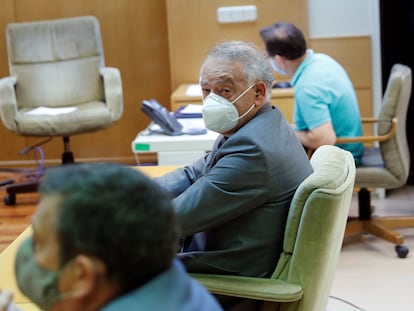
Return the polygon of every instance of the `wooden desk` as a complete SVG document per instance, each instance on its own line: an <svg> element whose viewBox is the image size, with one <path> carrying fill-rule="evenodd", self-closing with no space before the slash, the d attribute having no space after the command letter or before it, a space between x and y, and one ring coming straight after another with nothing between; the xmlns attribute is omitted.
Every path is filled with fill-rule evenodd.
<svg viewBox="0 0 414 311"><path fill-rule="evenodd" d="M271 97L271 101L272 105L278 107L287 120L291 123L293 122L293 117L294 95L293 88L276 88L272 90ZM171 110L174 111L183 106L190 104L202 104L201 94L197 94L193 92L189 95L188 94L189 87L194 87L194 84L182 84L171 94L170 98Z"/></svg>
<svg viewBox="0 0 414 311"><path fill-rule="evenodd" d="M177 168L182 167L182 165L173 165L169 166L141 166L133 167L138 170L153 178L161 176L168 172L172 171Z"/></svg>
<svg viewBox="0 0 414 311"><path fill-rule="evenodd" d="M20 307L23 311L39 311L40 309L35 306L26 296L21 293L17 286L14 271L14 264L16 253L21 242L31 235L31 228L30 226L24 231L0 254L0 289L11 289L14 293L14 303ZM153 178L159 176L160 176L181 166L140 166L135 168Z"/></svg>

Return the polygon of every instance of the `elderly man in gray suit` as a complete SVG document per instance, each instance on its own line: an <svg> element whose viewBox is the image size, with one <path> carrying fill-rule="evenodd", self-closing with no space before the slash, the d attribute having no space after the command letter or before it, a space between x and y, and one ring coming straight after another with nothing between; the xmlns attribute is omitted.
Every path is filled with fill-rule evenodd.
<svg viewBox="0 0 414 311"><path fill-rule="evenodd" d="M300 183L313 171L303 148L290 126L276 107L272 107L269 102L271 89L274 77L268 60L257 47L249 43L237 41L220 43L210 51L201 68L200 81L203 94L203 117L206 127L221 134L218 138L211 152L194 163L157 178L158 183L170 193L173 205L182 227L183 237L182 249L179 254L188 272L229 274L262 277L269 277L273 271L277 260L281 253L284 230L290 203L294 193Z"/></svg>

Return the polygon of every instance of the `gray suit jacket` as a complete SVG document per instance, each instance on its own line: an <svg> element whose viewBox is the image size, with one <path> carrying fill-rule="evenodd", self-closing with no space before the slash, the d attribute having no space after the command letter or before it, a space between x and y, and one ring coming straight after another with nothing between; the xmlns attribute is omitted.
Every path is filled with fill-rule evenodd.
<svg viewBox="0 0 414 311"><path fill-rule="evenodd" d="M191 165L179 169L156 179L173 197L172 202L181 222L183 235L187 237L202 232L205 238L202 249L179 254L189 272L216 273L266 277L271 275L282 249L283 235L290 202L297 186L313 171L302 146L296 138L293 131L278 109L266 104L252 119L235 133L226 139L222 135L218 138L211 152Z"/></svg>

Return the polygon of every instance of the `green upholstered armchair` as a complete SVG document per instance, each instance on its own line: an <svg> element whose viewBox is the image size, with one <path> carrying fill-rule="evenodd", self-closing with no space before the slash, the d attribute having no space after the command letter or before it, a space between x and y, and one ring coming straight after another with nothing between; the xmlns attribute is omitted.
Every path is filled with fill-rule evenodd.
<svg viewBox="0 0 414 311"><path fill-rule="evenodd" d="M310 161L315 170L298 188L292 200L286 227L282 254L275 266L275 270L271 278L259 278L239 276L199 274L191 274L208 288L210 292L221 295L253 299L262 301L260 310L287 310L318 311L325 310L327 303L342 243L353 190L355 175L355 166L353 156L348 152L334 146L322 146L315 151Z"/></svg>
<svg viewBox="0 0 414 311"><path fill-rule="evenodd" d="M11 75L0 79L0 114L2 122L7 129L23 136L52 137L62 137L64 145L62 156L62 163L74 162L70 146L69 137L73 135L105 129L121 118L123 111L123 95L121 77L119 70L105 65L99 22L94 16L77 17L51 20L15 23L8 24L6 31L9 70ZM12 190L17 187L12 186L7 188L10 195ZM13 204L13 197L11 197L9 203ZM20 192L25 192L23 186Z"/></svg>

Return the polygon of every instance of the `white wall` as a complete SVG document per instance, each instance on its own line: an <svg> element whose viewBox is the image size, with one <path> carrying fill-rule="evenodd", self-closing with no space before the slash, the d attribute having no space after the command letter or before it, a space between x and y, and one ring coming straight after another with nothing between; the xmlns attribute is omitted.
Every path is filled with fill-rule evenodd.
<svg viewBox="0 0 414 311"><path fill-rule="evenodd" d="M369 4L373 0L308 0L309 34L311 38L339 36L368 35L371 33L369 19Z"/></svg>
<svg viewBox="0 0 414 311"><path fill-rule="evenodd" d="M377 115L382 96L380 40L379 9L379 4L378 0L308 0L308 28L310 38L333 37L371 35L372 65L373 111L373 115Z"/></svg>

